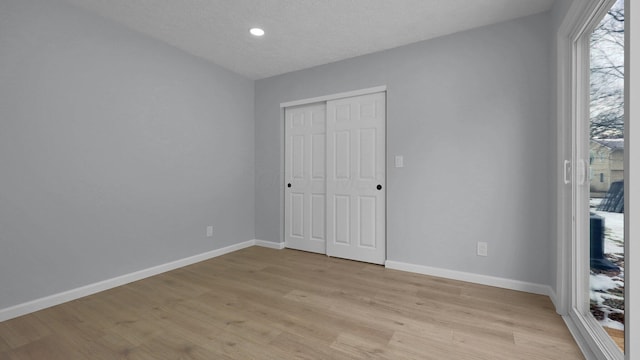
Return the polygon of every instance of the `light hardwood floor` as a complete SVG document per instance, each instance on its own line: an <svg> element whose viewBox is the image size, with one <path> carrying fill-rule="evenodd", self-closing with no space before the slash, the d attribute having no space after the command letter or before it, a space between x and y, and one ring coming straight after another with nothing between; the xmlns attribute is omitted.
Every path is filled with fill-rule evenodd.
<svg viewBox="0 0 640 360"><path fill-rule="evenodd" d="M15 319L0 323L0 359L256 359L561 359L583 359L580 351L547 297L386 269L378 266L290 250L280 250L253 247L120 287Z"/></svg>

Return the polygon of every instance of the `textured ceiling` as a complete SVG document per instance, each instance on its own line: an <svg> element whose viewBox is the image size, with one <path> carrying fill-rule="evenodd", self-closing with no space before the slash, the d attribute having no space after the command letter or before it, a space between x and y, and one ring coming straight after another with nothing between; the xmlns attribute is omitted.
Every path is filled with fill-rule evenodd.
<svg viewBox="0 0 640 360"><path fill-rule="evenodd" d="M452 33L550 10L554 0L66 0L75 4L222 66L252 79L258 79L387 49ZM267 34L261 38L255 38L248 34L248 29L256 26L264 28Z"/></svg>

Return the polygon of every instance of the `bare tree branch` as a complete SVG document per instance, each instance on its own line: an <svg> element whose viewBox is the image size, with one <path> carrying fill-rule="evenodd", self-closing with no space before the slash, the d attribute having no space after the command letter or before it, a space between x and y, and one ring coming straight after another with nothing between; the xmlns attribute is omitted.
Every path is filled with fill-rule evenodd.
<svg viewBox="0 0 640 360"><path fill-rule="evenodd" d="M590 119L591 123L591 137L596 138L619 138L624 137L624 112L623 108L624 98L624 11L622 7L613 6L593 32L590 40L591 46L591 64L590 68L591 74L591 87L590 91L591 101Z"/></svg>

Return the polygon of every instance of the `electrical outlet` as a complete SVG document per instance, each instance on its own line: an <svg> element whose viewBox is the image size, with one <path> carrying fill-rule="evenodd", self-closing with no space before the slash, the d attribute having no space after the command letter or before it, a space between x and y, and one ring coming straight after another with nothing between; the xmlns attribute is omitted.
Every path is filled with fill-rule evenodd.
<svg viewBox="0 0 640 360"><path fill-rule="evenodd" d="M486 242L478 242L477 245L477 255L480 256L487 256L488 254L488 243Z"/></svg>
<svg viewBox="0 0 640 360"><path fill-rule="evenodd" d="M206 231L206 236L209 237L213 237L213 226L207 226Z"/></svg>

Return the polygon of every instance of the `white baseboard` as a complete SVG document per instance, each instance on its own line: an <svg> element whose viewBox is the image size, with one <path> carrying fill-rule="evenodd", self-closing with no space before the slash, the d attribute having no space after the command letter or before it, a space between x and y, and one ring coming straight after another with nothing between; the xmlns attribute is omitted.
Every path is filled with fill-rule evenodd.
<svg viewBox="0 0 640 360"><path fill-rule="evenodd" d="M548 295L556 310L556 312L558 312L559 314L558 308L559 310L557 295L554 289L550 286L549 287L549 293Z"/></svg>
<svg viewBox="0 0 640 360"><path fill-rule="evenodd" d="M286 246L284 242L277 243L263 240L254 239L207 252L138 271L48 296L0 310L0 322L24 315L73 300L169 271L220 256L252 246L258 246L276 249L282 249ZM502 278L418 265L388 260L384 263L387 268L428 275L522 291L549 296L555 304L555 294L549 286Z"/></svg>
<svg viewBox="0 0 640 360"><path fill-rule="evenodd" d="M278 249L280 250L285 248L285 243L283 242L274 242L262 240L255 239L254 241L256 246L266 247L267 248Z"/></svg>
<svg viewBox="0 0 640 360"><path fill-rule="evenodd" d="M159 274L206 260L220 256L249 247L256 245L258 240L250 240L244 242L174 261L120 276L52 295L37 299L31 301L6 308L0 310L0 322L14 318L83 297Z"/></svg>
<svg viewBox="0 0 640 360"><path fill-rule="evenodd" d="M516 280L464 272L439 268L387 260L385 263L385 267L392 269L416 273L450 279L497 287L514 290L522 291L537 294L550 296L552 291L550 286Z"/></svg>

